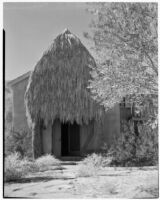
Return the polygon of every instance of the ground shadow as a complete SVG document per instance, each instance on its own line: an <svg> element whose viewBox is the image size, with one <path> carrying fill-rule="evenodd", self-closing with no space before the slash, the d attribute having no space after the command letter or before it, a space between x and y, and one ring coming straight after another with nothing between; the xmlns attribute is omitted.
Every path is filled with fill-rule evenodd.
<svg viewBox="0 0 160 200"><path fill-rule="evenodd" d="M38 172L47 172L54 171L58 170L59 171L68 169L66 167L58 166L57 167L45 169L42 169ZM37 172L36 171L36 173L37 173Z"/></svg>
<svg viewBox="0 0 160 200"><path fill-rule="evenodd" d="M63 165L77 165L77 163L75 162L69 162L71 161L67 162L68 161L64 162L63 161Z"/></svg>
<svg viewBox="0 0 160 200"><path fill-rule="evenodd" d="M152 165L152 168L148 167L139 167L138 170L149 171L153 170L157 170L159 168L157 167L153 167Z"/></svg>
<svg viewBox="0 0 160 200"><path fill-rule="evenodd" d="M100 176L114 176L112 177L121 176L129 176L126 174L100 174Z"/></svg>
<svg viewBox="0 0 160 200"><path fill-rule="evenodd" d="M64 177L58 177L46 176L44 177L27 177L20 179L19 179L12 181L6 183L8 184L19 183L23 183L38 182L47 182L51 180L67 180L74 179L76 178Z"/></svg>

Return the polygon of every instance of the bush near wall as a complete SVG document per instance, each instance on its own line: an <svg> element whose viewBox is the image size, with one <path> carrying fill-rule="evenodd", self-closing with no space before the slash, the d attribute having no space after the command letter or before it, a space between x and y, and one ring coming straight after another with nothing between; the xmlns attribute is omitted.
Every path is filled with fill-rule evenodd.
<svg viewBox="0 0 160 200"><path fill-rule="evenodd" d="M16 180L24 178L27 175L31 173L36 172L45 171L50 169L54 166L60 165L60 164L59 160L48 154L38 158L39 159L34 160L30 160L26 157L21 158L23 157L17 152L16 152L9 155L5 158L5 164L4 162L5 171L4 178L6 182L11 181L16 181Z"/></svg>
<svg viewBox="0 0 160 200"><path fill-rule="evenodd" d="M138 126L138 132L139 132L138 136L136 135L133 122L128 122L124 121L123 123L122 121L122 133L120 138L116 140L115 141L111 148L109 148L106 145L102 147L102 152L100 153L93 153L88 155L83 161L79 163L79 167L78 171L77 176L82 177L86 177L93 176L97 175L97 174L102 167L111 166L153 166L158 164L158 126L152 128L150 125L146 124L139 123Z"/></svg>
<svg viewBox="0 0 160 200"><path fill-rule="evenodd" d="M28 156L26 157L32 157L32 137L31 132L27 131L24 129L22 129L22 130L18 132L19 131L13 131L11 130L7 136L5 138L5 156L9 155L16 151L17 152L19 152L22 157Z"/></svg>
<svg viewBox="0 0 160 200"><path fill-rule="evenodd" d="M123 122L122 125L122 129L123 131L120 138L118 140L111 148L109 151L108 155L112 156L112 160L111 165L120 166L149 166L156 165L158 162L158 127L154 128L147 124L141 123L138 124L138 136L136 135L133 122Z"/></svg>
<svg viewBox="0 0 160 200"><path fill-rule="evenodd" d="M21 159L21 155L17 152L15 152L6 157L5 160L4 167L5 165L5 172L4 177L5 181L14 181L19 179L23 177L29 173L31 172L35 172L39 170L35 163L35 162L30 161L26 158Z"/></svg>

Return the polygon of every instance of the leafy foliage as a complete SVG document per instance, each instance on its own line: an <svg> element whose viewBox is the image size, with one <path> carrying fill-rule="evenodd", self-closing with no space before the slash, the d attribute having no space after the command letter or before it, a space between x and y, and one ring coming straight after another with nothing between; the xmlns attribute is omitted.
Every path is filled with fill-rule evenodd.
<svg viewBox="0 0 160 200"><path fill-rule="evenodd" d="M153 129L152 128L152 127L145 124L138 123L138 136L135 132L135 130L133 122L123 122L122 127L123 131L122 133L122 137L113 145L109 151L108 155L112 156L112 160L111 165L130 166L137 166L152 165L156 165L158 162L158 131L157 127Z"/></svg>
<svg viewBox="0 0 160 200"><path fill-rule="evenodd" d="M93 36L89 36L95 43L94 49L97 55L97 68L93 68L92 73L92 79L89 86L94 98L100 103L105 106L106 110L113 107L117 103L121 102L123 97L127 97L132 102L144 105L144 101L152 102L155 113L154 118L157 118L158 98L158 35L157 22L158 8L157 3L100 3L93 6L96 8L93 9L94 19L91 25L93 32Z"/></svg>

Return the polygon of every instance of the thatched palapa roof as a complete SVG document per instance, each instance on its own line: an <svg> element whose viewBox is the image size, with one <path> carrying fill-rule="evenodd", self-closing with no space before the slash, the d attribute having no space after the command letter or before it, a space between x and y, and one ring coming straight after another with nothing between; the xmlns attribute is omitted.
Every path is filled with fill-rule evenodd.
<svg viewBox="0 0 160 200"><path fill-rule="evenodd" d="M25 97L27 112L32 122L36 122L36 120L41 119L45 120L46 123L50 121L54 122L54 119L58 118L62 121L68 121L72 122L75 121L79 124L86 123L86 124L91 120L99 117L102 112L102 110L93 100L90 95L89 91L87 90L88 82L91 78L90 73L91 68L96 66L95 62L93 58L78 38L66 29L62 34L58 35L49 49L43 55L35 67L35 68L31 75L27 89Z"/></svg>

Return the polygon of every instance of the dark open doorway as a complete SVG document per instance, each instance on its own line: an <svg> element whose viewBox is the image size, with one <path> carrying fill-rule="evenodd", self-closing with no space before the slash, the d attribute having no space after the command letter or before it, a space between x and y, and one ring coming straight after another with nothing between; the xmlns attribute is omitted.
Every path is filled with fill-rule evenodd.
<svg viewBox="0 0 160 200"><path fill-rule="evenodd" d="M80 127L75 121L73 124L69 123L62 123L61 126L61 155L64 156L78 156L80 153Z"/></svg>
<svg viewBox="0 0 160 200"><path fill-rule="evenodd" d="M63 156L67 156L69 152L68 143L68 124L67 123L63 123L62 125L61 123L61 155Z"/></svg>

